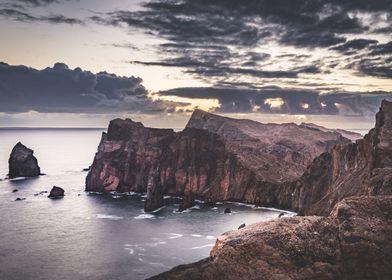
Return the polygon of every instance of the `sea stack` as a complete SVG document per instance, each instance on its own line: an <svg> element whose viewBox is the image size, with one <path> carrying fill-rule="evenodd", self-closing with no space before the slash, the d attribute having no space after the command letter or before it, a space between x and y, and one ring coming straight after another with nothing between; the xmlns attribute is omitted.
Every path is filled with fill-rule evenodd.
<svg viewBox="0 0 392 280"><path fill-rule="evenodd" d="M12 150L9 160L9 178L11 179L19 177L35 177L41 174L40 168L38 162L36 158L33 154L33 150L29 149L20 142L18 142Z"/></svg>
<svg viewBox="0 0 392 280"><path fill-rule="evenodd" d="M162 207L164 204L163 196L162 191L159 180L159 171L158 173L159 168L155 168L154 170L153 168L149 177L147 188L147 196L146 201L144 205L144 211L147 212L152 212Z"/></svg>

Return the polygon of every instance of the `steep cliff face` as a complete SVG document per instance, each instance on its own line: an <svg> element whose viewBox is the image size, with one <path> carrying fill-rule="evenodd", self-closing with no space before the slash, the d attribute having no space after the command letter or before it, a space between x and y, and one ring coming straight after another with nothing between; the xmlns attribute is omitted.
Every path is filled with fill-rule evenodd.
<svg viewBox="0 0 392 280"><path fill-rule="evenodd" d="M86 180L86 190L104 192L127 192L131 191L145 192L152 169L158 167L159 179L155 186L159 189L156 193L150 187L150 194L155 193L190 196L208 201L236 200L251 203L262 203L276 184L296 179L306 170L306 166L318 155L330 149L336 144L352 142L336 132L292 124L262 124L252 121L231 119L196 110L192 116L187 126L183 131L176 133L171 130L146 128L141 123L117 119L110 122L107 134L103 134L97 153Z"/></svg>
<svg viewBox="0 0 392 280"><path fill-rule="evenodd" d="M314 158L324 152L329 150L337 144L350 143L351 141L335 131L313 125L305 124L297 125L293 123L277 124L266 124L244 119L232 119L208 113L200 110L196 110L187 124L187 128L200 129L215 134L219 135L225 144L227 150L236 155L243 166L256 174L260 180L271 182L284 182L295 179L302 175ZM361 137L357 134L357 138ZM354 132L352 136L356 135Z"/></svg>
<svg viewBox="0 0 392 280"><path fill-rule="evenodd" d="M354 143L343 145L338 145L329 152L323 154L316 158L301 178L290 185L281 187L292 191L294 195L290 209L298 210L300 213L308 215L327 215L334 205L341 200L346 197L358 195L383 195L392 194L392 102L383 101L380 110L377 114L375 127L362 139L358 140Z"/></svg>
<svg viewBox="0 0 392 280"><path fill-rule="evenodd" d="M338 203L328 217L319 217L315 216L283 218L263 223L257 223L238 230L228 232L219 237L208 258L195 263L176 267L170 271L151 278L155 280L164 279L307 279L392 279L392 269L390 262L392 255L392 196L378 196L376 197L351 197Z"/></svg>
<svg viewBox="0 0 392 280"><path fill-rule="evenodd" d="M132 191L139 192L146 192L150 176L158 164L163 152L175 137L175 131L167 129L158 129L146 128L140 123L136 123L129 119L126 120L116 119L110 122L107 134L103 133L93 164L86 178L86 191L109 192L113 191L122 192L128 192Z"/></svg>

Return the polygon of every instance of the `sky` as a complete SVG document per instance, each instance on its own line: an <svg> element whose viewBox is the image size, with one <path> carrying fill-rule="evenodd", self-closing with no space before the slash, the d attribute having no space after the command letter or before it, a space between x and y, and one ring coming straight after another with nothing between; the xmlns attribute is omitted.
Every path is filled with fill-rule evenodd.
<svg viewBox="0 0 392 280"><path fill-rule="evenodd" d="M312 122L330 127L368 129L374 124L374 115L383 99L392 99L392 0L156 0L152 1L132 0L125 1L83 0L0 0L0 127L21 126L106 127L109 120L118 117L135 119L150 126L180 128L184 126L192 111L196 108L237 118L248 118L263 122Z"/></svg>

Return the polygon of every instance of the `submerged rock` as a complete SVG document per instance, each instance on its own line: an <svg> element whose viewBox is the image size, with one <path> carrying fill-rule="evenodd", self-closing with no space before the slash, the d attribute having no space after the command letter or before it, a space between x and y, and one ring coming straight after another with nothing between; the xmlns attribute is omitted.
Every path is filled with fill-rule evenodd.
<svg viewBox="0 0 392 280"><path fill-rule="evenodd" d="M64 195L64 190L62 188L55 186L54 185L50 192L48 197L51 198L62 198Z"/></svg>
<svg viewBox="0 0 392 280"><path fill-rule="evenodd" d="M18 192L18 189L15 189L11 192L13 193Z"/></svg>
<svg viewBox="0 0 392 280"><path fill-rule="evenodd" d="M156 210L160 208L164 205L164 201L162 191L159 180L159 167L158 167L154 169L153 168L149 178L147 188L147 196L146 200L144 204L144 211L147 212L151 212Z"/></svg>
<svg viewBox="0 0 392 280"><path fill-rule="evenodd" d="M225 279L229 280L240 279L254 280L271 279L371 279L392 279L392 267L390 263L392 256L392 196L379 196L375 197L354 197L346 199L336 205L328 217L311 216L305 217L291 217L284 219L276 219L268 222L252 224L240 231L236 230L228 232L218 237L215 245L211 251L210 257L195 263L176 267L169 271L151 278L155 280L164 279L183 280L196 279Z"/></svg>
<svg viewBox="0 0 392 280"><path fill-rule="evenodd" d="M21 198L19 197L14 200L16 201L22 201L26 199L27 198Z"/></svg>
<svg viewBox="0 0 392 280"><path fill-rule="evenodd" d="M10 155L9 162L9 179L20 177L35 177L40 175L41 173L36 157L33 155L33 151L25 146L19 141L14 147Z"/></svg>
<svg viewBox="0 0 392 280"><path fill-rule="evenodd" d="M34 196L38 196L49 192L47 191L41 191L39 192L34 194Z"/></svg>
<svg viewBox="0 0 392 280"><path fill-rule="evenodd" d="M227 214L231 213L231 208L225 208L224 213Z"/></svg>

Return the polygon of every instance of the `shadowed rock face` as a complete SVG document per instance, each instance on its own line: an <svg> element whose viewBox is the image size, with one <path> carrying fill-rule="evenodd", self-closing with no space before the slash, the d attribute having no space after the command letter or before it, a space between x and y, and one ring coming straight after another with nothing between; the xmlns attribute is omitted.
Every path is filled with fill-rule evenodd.
<svg viewBox="0 0 392 280"><path fill-rule="evenodd" d="M276 219L268 222L253 224L241 229L228 232L219 237L208 258L192 264L179 266L167 272L151 278L155 280L162 279L273 279L392 279L392 269L390 262L392 255L392 196L378 196L376 197L354 197L346 199L338 203L328 217L311 216L307 217L296 217Z"/></svg>
<svg viewBox="0 0 392 280"><path fill-rule="evenodd" d="M29 149L20 142L18 142L14 147L10 155L9 162L9 175L8 175L10 179L18 177L35 177L40 175L40 168L38 164L37 160L33 154L33 150Z"/></svg>
<svg viewBox="0 0 392 280"><path fill-rule="evenodd" d="M160 184L159 175L159 167L153 169L149 177L149 178L147 186L147 197L144 206L144 211L146 212L150 212L155 210L158 208L162 207L164 204L163 196L162 192L162 188Z"/></svg>
<svg viewBox="0 0 392 280"><path fill-rule="evenodd" d="M308 164L318 155L330 149L336 144L352 142L337 132L293 124L263 124L248 120L239 120L222 117L196 110L184 130L175 134L174 130L146 128L142 124L127 120L116 119L109 123L108 134L104 133L92 166L86 180L86 191L113 192L146 192L152 168L159 165L159 180L156 185L163 190L156 193L175 195L191 195L195 198L212 202L216 201L233 200L251 203L258 203L264 201L259 198L264 189L271 192L270 186L296 179L305 171Z"/></svg>
<svg viewBox="0 0 392 280"><path fill-rule="evenodd" d="M383 101L380 110L377 114L375 127L362 139L358 140L354 143L343 145L338 145L329 152L323 154L317 157L300 179L296 181L289 186L285 185L280 187L286 191L291 189L295 195L293 197L293 202L290 208L296 210L305 215L327 215L334 205L345 197L361 195L392 195L392 102Z"/></svg>

